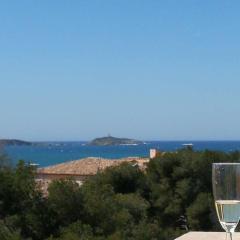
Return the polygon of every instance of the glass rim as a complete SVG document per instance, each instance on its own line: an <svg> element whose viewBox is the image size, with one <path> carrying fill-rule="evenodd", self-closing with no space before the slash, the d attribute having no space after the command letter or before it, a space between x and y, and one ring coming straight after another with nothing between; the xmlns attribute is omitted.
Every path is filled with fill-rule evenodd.
<svg viewBox="0 0 240 240"><path fill-rule="evenodd" d="M240 165L240 161L239 163L212 163L212 165Z"/></svg>

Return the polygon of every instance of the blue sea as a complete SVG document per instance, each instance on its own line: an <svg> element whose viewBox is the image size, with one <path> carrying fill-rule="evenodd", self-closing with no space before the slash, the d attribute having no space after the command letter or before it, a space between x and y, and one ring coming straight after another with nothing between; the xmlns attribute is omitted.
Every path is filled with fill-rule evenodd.
<svg viewBox="0 0 240 240"><path fill-rule="evenodd" d="M205 150L203 149L218 150L228 152L238 150L240 150L240 141L170 141L149 141L144 144L140 145L132 145L110 146L92 146L86 145L86 142L44 142L38 143L32 146L9 146L5 148L5 152L9 155L13 162L14 163L21 159L26 160L24 161L38 164L42 167L73 160L89 157L100 157L104 158L115 159L132 156L141 157L149 157L149 149L156 148L162 151L174 151L183 147L182 144L186 143L190 143L194 144L194 149L197 150Z"/></svg>

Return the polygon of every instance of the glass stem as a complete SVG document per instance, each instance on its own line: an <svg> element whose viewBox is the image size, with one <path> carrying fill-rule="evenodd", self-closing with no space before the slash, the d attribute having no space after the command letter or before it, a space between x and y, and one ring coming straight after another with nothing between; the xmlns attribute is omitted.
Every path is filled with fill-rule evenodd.
<svg viewBox="0 0 240 240"><path fill-rule="evenodd" d="M226 232L226 240L232 240L232 233L230 232Z"/></svg>

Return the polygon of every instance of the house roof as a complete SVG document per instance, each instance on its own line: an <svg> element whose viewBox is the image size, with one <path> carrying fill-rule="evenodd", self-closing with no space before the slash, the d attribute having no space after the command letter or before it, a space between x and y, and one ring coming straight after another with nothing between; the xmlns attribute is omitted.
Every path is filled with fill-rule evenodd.
<svg viewBox="0 0 240 240"><path fill-rule="evenodd" d="M54 165L47 167L38 169L38 173L43 174L55 174L76 175L94 175L99 171L101 171L109 167L113 166L117 166L124 162L133 162L139 166L140 168L144 168L145 163L146 163L150 160L146 158L139 158L133 157L121 159L108 159L98 158L90 157L92 158L87 158L63 163Z"/></svg>

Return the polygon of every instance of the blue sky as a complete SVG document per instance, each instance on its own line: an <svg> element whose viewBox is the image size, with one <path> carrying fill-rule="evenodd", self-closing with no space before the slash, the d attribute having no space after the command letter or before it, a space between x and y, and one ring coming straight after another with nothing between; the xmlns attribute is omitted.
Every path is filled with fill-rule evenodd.
<svg viewBox="0 0 240 240"><path fill-rule="evenodd" d="M101 0L83 1L76 0L10 1L1 1L0 9L0 138L17 138L29 140L87 140L110 133L115 136L126 137L148 140L221 140L240 139L240 78L240 47L239 14L240 2L215 0L211 1L197 0L153 1Z"/></svg>

